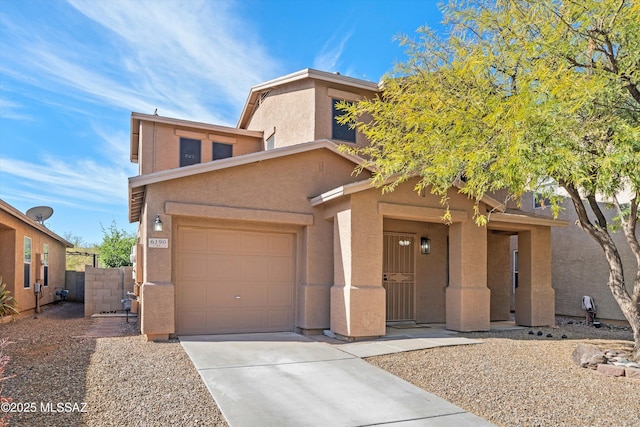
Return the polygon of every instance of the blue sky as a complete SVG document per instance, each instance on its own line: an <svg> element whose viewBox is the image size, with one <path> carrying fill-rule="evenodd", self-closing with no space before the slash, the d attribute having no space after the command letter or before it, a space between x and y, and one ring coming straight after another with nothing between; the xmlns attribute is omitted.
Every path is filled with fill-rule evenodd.
<svg viewBox="0 0 640 427"><path fill-rule="evenodd" d="M437 29L442 18L435 0L306 0L185 1L165 0L68 0L0 0L0 198L24 212L32 206L49 205L55 212L45 225L61 236L71 233L90 244L102 241L101 225L107 228L114 220L118 227L134 232L138 224L128 224L127 178L137 174L137 165L129 162L130 112L153 113L157 107L159 115L217 124L235 126L251 86L308 67L375 81L392 69L394 62L404 60L404 52L393 36L412 33L423 24Z"/></svg>

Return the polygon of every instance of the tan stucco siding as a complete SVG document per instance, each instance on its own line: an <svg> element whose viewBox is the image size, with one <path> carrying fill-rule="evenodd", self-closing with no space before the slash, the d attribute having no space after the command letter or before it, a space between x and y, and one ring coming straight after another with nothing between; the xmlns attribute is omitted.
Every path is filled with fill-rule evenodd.
<svg viewBox="0 0 640 427"><path fill-rule="evenodd" d="M313 80L303 80L272 89L261 101L247 126L249 130L263 131L265 140L275 132L275 148L294 145L314 140L314 121L315 113Z"/></svg>
<svg viewBox="0 0 640 427"><path fill-rule="evenodd" d="M332 127L333 123L332 106L332 98L350 101L355 101L361 99L374 97L376 93L347 86L326 83L319 80L316 84L315 99L315 129L314 133L315 139L332 139ZM368 145L366 138L360 133L356 131L356 146L362 147ZM336 144L342 141L335 140Z"/></svg>
<svg viewBox="0 0 640 427"><path fill-rule="evenodd" d="M35 297L33 285L37 280L43 284L43 270L41 261L44 251L44 245L48 245L49 257L48 267L49 275L48 286L42 288L41 305L50 303L56 300L55 293L56 288L65 288L66 247L58 240L4 212L0 210L0 246L1 250L0 275L17 302L20 310L25 311L35 308ZM31 242L30 288L24 288L24 237L29 237Z"/></svg>
<svg viewBox="0 0 640 427"><path fill-rule="evenodd" d="M148 185L141 224L140 238L146 244L149 238L169 238L169 249L145 247L143 259L144 282L175 283L175 258L171 257L175 249L176 226L185 224L231 229L293 232L297 235L296 254L296 327L307 329L321 329L329 327L329 289L333 281L333 239L332 224L324 219L322 209L312 207L308 199L340 185L362 179L364 176L352 176L353 163L326 149L322 149L293 155ZM158 213L163 222L163 232L153 232L153 220ZM230 217L229 212L239 212L239 218L249 218L242 221ZM174 217L173 211L181 213Z"/></svg>
<svg viewBox="0 0 640 427"><path fill-rule="evenodd" d="M140 139L145 142L140 146L139 165L140 174L144 174L177 168L179 167L180 145L180 137L195 139L201 141L201 163L212 162L212 142L218 142L232 145L233 157L262 150L262 139L229 133L215 132L210 130L191 127L178 127L170 124L142 121L141 124Z"/></svg>

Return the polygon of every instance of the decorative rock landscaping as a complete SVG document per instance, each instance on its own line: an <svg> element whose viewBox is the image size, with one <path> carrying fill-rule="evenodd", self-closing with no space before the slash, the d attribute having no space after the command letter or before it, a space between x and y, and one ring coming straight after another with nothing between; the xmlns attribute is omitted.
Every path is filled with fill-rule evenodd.
<svg viewBox="0 0 640 427"><path fill-rule="evenodd" d="M579 366L595 370L600 373L607 376L616 377L626 376L633 379L640 379L640 364L627 359L628 355L625 353L612 350L608 350L602 351L597 347L591 344L579 343L573 353L572 356L574 363Z"/></svg>

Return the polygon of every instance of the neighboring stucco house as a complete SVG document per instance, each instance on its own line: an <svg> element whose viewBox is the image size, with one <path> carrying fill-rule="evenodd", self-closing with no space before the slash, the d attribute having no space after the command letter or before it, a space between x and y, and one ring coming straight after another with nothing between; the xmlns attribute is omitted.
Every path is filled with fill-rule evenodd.
<svg viewBox="0 0 640 427"><path fill-rule="evenodd" d="M39 283L41 287L39 298L40 305L51 303L57 299L55 293L56 289L65 289L66 248L73 245L36 221L28 217L4 201L0 199L0 275L7 288L18 303L18 307L22 313L28 312L36 308L35 284Z"/></svg>
<svg viewBox="0 0 640 427"><path fill-rule="evenodd" d="M493 210L488 227L478 227L473 220L474 203L453 187L449 193L452 224L445 225L439 196L414 191L415 181L406 182L389 194L371 186L371 171L353 174L361 159L338 151L339 144L367 145L362 135L336 123L335 102L374 96L381 90L376 83L310 69L304 70L252 87L236 128L137 113L131 115L131 161L139 164L139 175L129 179L129 221L139 223L139 242L135 254L142 332L150 339L165 339L171 334L193 334L284 331L315 333L329 328L340 337L357 338L384 335L387 321L444 322L447 328L460 331L489 330L490 321L509 319L511 308L511 236L517 236L519 247L519 286L515 295L515 318L518 325L554 325L555 299L551 273L551 227L567 223L521 212L505 211L499 202L486 196L480 203L481 211Z"/></svg>
<svg viewBox="0 0 640 427"><path fill-rule="evenodd" d="M586 312L582 308L582 295L588 295L596 299L597 317L603 320L612 320L627 321L607 285L609 273L607 261L600 245L577 225L577 216L570 198L564 198L558 218L567 222L568 227L555 227L552 232L552 280L556 294L556 314L568 316L585 316ZM623 232L620 230L611 234L622 260L629 294L632 293L633 280L637 269L635 258L627 242ZM551 210L542 203L537 202L533 194L529 193L522 198L520 209L541 216L552 217ZM605 203L598 203L609 224L615 224L616 211ZM515 285L517 273L517 265L518 241L512 241L513 284ZM586 206L589 214L593 216L590 207Z"/></svg>

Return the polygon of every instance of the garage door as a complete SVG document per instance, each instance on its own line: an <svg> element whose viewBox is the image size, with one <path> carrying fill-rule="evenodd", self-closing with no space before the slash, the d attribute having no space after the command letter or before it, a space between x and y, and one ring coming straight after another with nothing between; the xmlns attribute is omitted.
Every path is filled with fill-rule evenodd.
<svg viewBox="0 0 640 427"><path fill-rule="evenodd" d="M177 333L182 334L203 334L289 331L293 329L294 235L288 234L222 230L208 228L180 227L178 231L177 256Z"/></svg>

